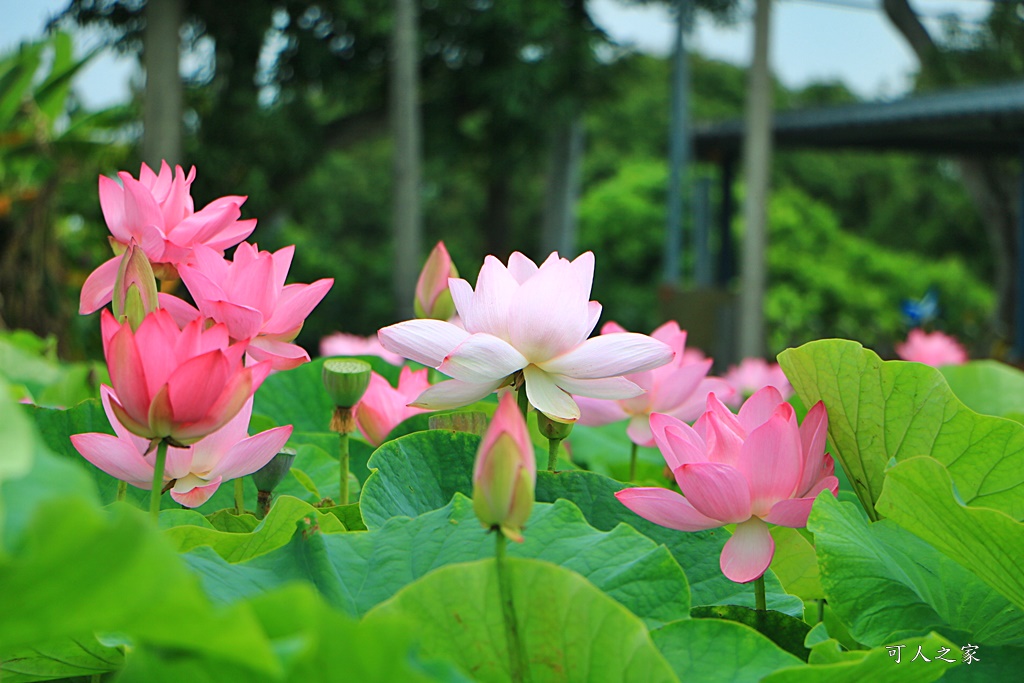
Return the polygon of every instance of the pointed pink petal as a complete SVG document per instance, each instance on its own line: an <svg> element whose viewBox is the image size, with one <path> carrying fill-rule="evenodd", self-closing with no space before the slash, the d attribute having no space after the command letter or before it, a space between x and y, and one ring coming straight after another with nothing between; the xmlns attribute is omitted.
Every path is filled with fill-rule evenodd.
<svg viewBox="0 0 1024 683"><path fill-rule="evenodd" d="M444 361L436 368L441 372L457 380L473 383L490 382L507 376L523 368L527 363L526 359L513 347L504 340L486 333L477 333L466 338L446 356Z"/></svg>
<svg viewBox="0 0 1024 683"><path fill-rule="evenodd" d="M443 362L446 356L471 334L467 331L444 321L426 319L407 321L383 328L377 334L384 348L421 364L436 368Z"/></svg>
<svg viewBox="0 0 1024 683"><path fill-rule="evenodd" d="M674 470L675 477L683 494L698 511L709 517L720 520L724 523L740 523L751 517L751 500L749 486L743 475L733 467L721 463L699 462L682 465Z"/></svg>
<svg viewBox="0 0 1024 683"><path fill-rule="evenodd" d="M647 336L633 333L600 335L589 339L568 352L540 363L539 367L548 372L583 379L593 379L609 377L638 372L663 365L672 359L672 351L668 346Z"/></svg>
<svg viewBox="0 0 1024 683"><path fill-rule="evenodd" d="M124 192L125 225L128 232L133 232L146 226L163 227L163 215L150 190L127 174L120 174L123 182Z"/></svg>
<svg viewBox="0 0 1024 683"><path fill-rule="evenodd" d="M776 502L790 498L801 480L803 467L801 448L798 431L794 423L778 412L764 424L752 431L742 446L736 467L748 480L750 488L752 515L764 516Z"/></svg>
<svg viewBox="0 0 1024 683"><path fill-rule="evenodd" d="M587 251L580 255L571 262L573 272L579 282L585 299L589 299L591 295L591 291L595 266L595 258L593 252Z"/></svg>
<svg viewBox="0 0 1024 683"><path fill-rule="evenodd" d="M838 487L838 479L833 476L824 478L815 484L807 496L779 501L770 509L769 513L763 516L764 521L773 524L795 528L802 528L806 526L808 517L815 499L821 491L827 490L836 495Z"/></svg>
<svg viewBox="0 0 1024 683"><path fill-rule="evenodd" d="M85 315L95 312L111 301L121 257L114 257L97 267L87 278L82 287L80 302L79 313Z"/></svg>
<svg viewBox="0 0 1024 683"><path fill-rule="evenodd" d="M505 383L504 378L495 382L478 384L452 380L444 381L432 386L418 396L410 405L414 407L429 410L441 410L459 408L480 400L494 392Z"/></svg>
<svg viewBox="0 0 1024 683"><path fill-rule="evenodd" d="M804 460L804 468L803 475L796 491L798 495L804 495L815 482L820 475L824 463L828 424L827 412L824 404L819 400L808 412L799 428Z"/></svg>
<svg viewBox="0 0 1024 683"><path fill-rule="evenodd" d="M627 419L629 416L616 401L612 400L597 399L575 395L574 399L580 410L581 416L578 423L587 426L599 426Z"/></svg>
<svg viewBox="0 0 1024 683"><path fill-rule="evenodd" d="M749 520L737 525L732 536L726 543L721 554L720 565L723 574L732 581L739 583L747 583L763 575L770 565L774 552L774 542L765 523L755 516Z"/></svg>
<svg viewBox="0 0 1024 683"><path fill-rule="evenodd" d="M670 346L676 351L681 354L684 348L687 335L686 331L681 330L677 322L673 320L662 324L651 333L652 337Z"/></svg>
<svg viewBox="0 0 1024 683"><path fill-rule="evenodd" d="M518 251L512 253L508 262L508 270L517 283L521 284L537 273L538 267L533 261Z"/></svg>
<svg viewBox="0 0 1024 683"><path fill-rule="evenodd" d="M109 434L93 433L74 434L70 437L72 444L83 457L95 466L111 476L143 489L150 489L153 475L153 466L146 463L131 441L123 440Z"/></svg>
<svg viewBox="0 0 1024 683"><path fill-rule="evenodd" d="M178 336L178 329L167 311L160 309L145 318L135 334L136 345L145 361L145 373L147 390L150 396L154 396L166 382L179 363L175 353L175 341Z"/></svg>
<svg viewBox="0 0 1024 683"><path fill-rule="evenodd" d="M717 413L706 413L705 418L705 441L707 445L707 456L710 461L733 465L738 461L744 443L742 438L729 428L728 423L720 418Z"/></svg>
<svg viewBox="0 0 1024 683"><path fill-rule="evenodd" d="M690 532L711 529L723 526L723 522L707 517L699 512L682 496L670 490L656 487L640 487L623 489L615 493L617 499L636 514L658 525L677 530Z"/></svg>
<svg viewBox="0 0 1024 683"><path fill-rule="evenodd" d="M640 446L653 447L655 443L647 414L634 416L630 421L627 427L627 435L632 442Z"/></svg>
<svg viewBox="0 0 1024 683"><path fill-rule="evenodd" d="M113 389L121 406L137 423L146 424L150 400L143 363L133 335L130 326L125 322L105 347L107 364Z"/></svg>
<svg viewBox="0 0 1024 683"><path fill-rule="evenodd" d="M308 354L302 347L295 344L261 337L257 337L250 342L246 352L251 358L257 361L269 361L272 365L272 369L278 371L291 369L311 360Z"/></svg>
<svg viewBox="0 0 1024 683"><path fill-rule="evenodd" d="M118 182L105 176L99 176L99 197L102 213L107 226L113 236L117 241L126 244L130 241L132 236L126 228L124 208L124 190Z"/></svg>
<svg viewBox="0 0 1024 683"><path fill-rule="evenodd" d="M287 425L270 429L237 442L220 460L209 472L208 478L219 476L225 479L233 479L248 475L260 469L270 461L286 444L292 433L292 425Z"/></svg>
<svg viewBox="0 0 1024 683"><path fill-rule="evenodd" d="M693 422L704 412L708 394L713 392L720 396L729 396L733 390L722 379L713 377L705 377L700 383L695 391L682 403L667 413L685 422Z"/></svg>
<svg viewBox="0 0 1024 683"><path fill-rule="evenodd" d="M738 420L748 434L759 426L765 423L774 413L776 409L784 400L776 387L768 386L759 390L744 402L738 413Z"/></svg>
<svg viewBox="0 0 1024 683"><path fill-rule="evenodd" d="M608 334L623 333L627 333L628 331L616 322L612 321L609 321L602 326L601 333L603 335Z"/></svg>
<svg viewBox="0 0 1024 683"><path fill-rule="evenodd" d="M305 320L326 295L335 282L332 278L319 279L310 285L294 284L285 286L281 293L275 310L269 321L265 322L263 330L265 334L281 334L294 330L302 325Z"/></svg>
<svg viewBox="0 0 1024 683"><path fill-rule="evenodd" d="M201 305L201 309L204 315L226 325L231 338L238 340L250 339L256 336L261 330L264 321L263 314L259 309L227 301L206 300Z"/></svg>
<svg viewBox="0 0 1024 683"><path fill-rule="evenodd" d="M570 395L556 384L551 376L534 365L528 365L523 370L526 386L527 394L530 404L553 420L564 422L575 422L580 416L579 408Z"/></svg>
<svg viewBox="0 0 1024 683"><path fill-rule="evenodd" d="M357 425L364 436L375 447L381 445L389 432L401 422L408 411L419 412L415 409L406 407L409 400L413 400L427 388L423 388L410 398L406 398L402 393L391 386L386 379L376 373L372 373L367 390L357 407L355 416Z"/></svg>
<svg viewBox="0 0 1024 683"><path fill-rule="evenodd" d="M122 425L111 407L111 400L116 401L116 397L111 387L102 384L100 388L101 398L101 402L109 422L120 440L130 442L137 453L141 454L146 452L149 446L149 440L139 436L131 432Z"/></svg>
<svg viewBox="0 0 1024 683"><path fill-rule="evenodd" d="M206 473L238 442L249 437L248 429L252 411L253 399L250 397L234 417L229 420L224 426L201 439L191 446L192 456L191 472Z"/></svg>
<svg viewBox="0 0 1024 683"><path fill-rule="evenodd" d="M269 364L261 364L235 373L230 379L217 400L199 421L179 425L171 435L183 444L191 444L222 427L241 410L247 400L252 396L259 384L269 371Z"/></svg>
<svg viewBox="0 0 1024 683"><path fill-rule="evenodd" d="M173 418L176 423L194 423L207 417L213 405L223 391L230 374L228 363L221 351L211 351L190 359L176 368L167 380L168 394L173 411Z"/></svg>
<svg viewBox="0 0 1024 683"><path fill-rule="evenodd" d="M158 298L159 306L171 315L175 323L179 328L183 328L189 323L201 316L200 311L183 300L173 295L165 293L159 293Z"/></svg>
<svg viewBox="0 0 1024 683"><path fill-rule="evenodd" d="M655 443L665 459L669 467L673 471L681 465L696 462L703 462L707 460L707 448L702 438L690 426L671 416L655 413L650 416L649 422Z"/></svg>
<svg viewBox="0 0 1024 683"><path fill-rule="evenodd" d="M448 281L449 290L452 296L458 316L463 320L467 320L467 315L472 311L474 294L472 288L466 280L459 278L449 278Z"/></svg>

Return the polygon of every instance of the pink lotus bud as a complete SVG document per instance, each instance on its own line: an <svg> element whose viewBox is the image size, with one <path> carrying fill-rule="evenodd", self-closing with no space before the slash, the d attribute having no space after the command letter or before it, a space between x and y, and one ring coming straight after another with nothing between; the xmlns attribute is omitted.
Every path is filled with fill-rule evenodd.
<svg viewBox="0 0 1024 683"><path fill-rule="evenodd" d="M133 239L120 260L112 296L112 305L115 318L119 321L128 321L133 331L136 331L145 316L158 308L158 293L153 269L143 250L142 250Z"/></svg>
<svg viewBox="0 0 1024 683"><path fill-rule="evenodd" d="M414 306L416 317L443 320L448 320L455 314L455 308L448 284L448 279L458 277L458 272L443 242L437 243L428 258L421 272L416 286Z"/></svg>
<svg viewBox="0 0 1024 683"><path fill-rule="evenodd" d="M175 446L186 446L221 428L236 415L251 397L271 369L268 362L243 367L244 342L230 344L226 326L218 323L206 329L204 320L199 317L180 330L169 312L161 308L145 316L136 331L127 323L118 323L105 308L101 316L101 327L105 356L113 387L111 410L121 424L132 433L147 439L167 439Z"/></svg>
<svg viewBox="0 0 1024 683"><path fill-rule="evenodd" d="M523 542L522 529L530 515L533 502L536 478L536 461L525 422L511 393L505 393L478 450L473 477L474 484L473 499L474 509L484 528L499 527L501 532L512 541Z"/></svg>

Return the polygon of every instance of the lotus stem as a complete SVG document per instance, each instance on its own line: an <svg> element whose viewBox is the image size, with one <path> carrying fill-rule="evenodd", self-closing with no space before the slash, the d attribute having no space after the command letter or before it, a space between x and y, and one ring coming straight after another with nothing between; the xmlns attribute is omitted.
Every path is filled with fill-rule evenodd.
<svg viewBox="0 0 1024 683"><path fill-rule="evenodd" d="M628 480L631 482L635 480L636 474L636 468L638 453L638 446L635 442L631 442L631 450L629 470L629 476Z"/></svg>
<svg viewBox="0 0 1024 683"><path fill-rule="evenodd" d="M494 528L496 540L496 563L499 593L505 628L510 667L510 675L512 683L526 683L529 679L529 669L518 631L518 627L514 609L512 587L505 560L506 538L500 529Z"/></svg>
<svg viewBox="0 0 1024 683"><path fill-rule="evenodd" d="M559 449L559 446L562 440L550 438L548 440L548 471L555 471Z"/></svg>
<svg viewBox="0 0 1024 683"><path fill-rule="evenodd" d="M122 502L126 500L127 492L127 487L128 485L126 481L118 481L118 486L115 501Z"/></svg>
<svg viewBox="0 0 1024 683"><path fill-rule="evenodd" d="M519 408L524 418L527 419L529 407L529 402L526 390L525 383L517 390L517 399Z"/></svg>
<svg viewBox="0 0 1024 683"><path fill-rule="evenodd" d="M754 580L755 602L755 607L758 612L767 612L766 601L766 593L764 575L762 574L761 576Z"/></svg>
<svg viewBox="0 0 1024 683"><path fill-rule="evenodd" d="M245 514L244 495L244 480L241 476L235 479L234 486L234 494L235 514L239 516Z"/></svg>
<svg viewBox="0 0 1024 683"><path fill-rule="evenodd" d="M158 444L157 448L152 485L150 505L150 515L154 522L158 522L160 509L161 497L163 490L163 479L168 443L166 439L161 439Z"/></svg>
<svg viewBox="0 0 1024 683"><path fill-rule="evenodd" d="M269 491L258 491L257 502L257 514L260 519L265 518L271 509L272 503L273 493Z"/></svg>
<svg viewBox="0 0 1024 683"><path fill-rule="evenodd" d="M340 483L339 504L344 505L349 504L349 471L350 465L349 434L342 431L339 435L339 455L340 477Z"/></svg>

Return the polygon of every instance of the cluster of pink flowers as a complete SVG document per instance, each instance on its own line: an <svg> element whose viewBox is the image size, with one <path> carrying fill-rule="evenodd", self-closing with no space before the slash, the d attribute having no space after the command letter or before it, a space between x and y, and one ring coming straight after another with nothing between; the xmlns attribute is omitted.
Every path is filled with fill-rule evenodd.
<svg viewBox="0 0 1024 683"><path fill-rule="evenodd" d="M247 431L254 393L270 371L291 368L309 360L308 354L293 342L305 319L334 283L326 278L311 284L285 284L295 247L286 247L271 254L243 241L255 229L255 219L240 220L240 208L246 197L222 197L196 212L189 192L196 174L163 164L158 174L143 163L138 181L126 172L118 173L120 182L102 176L99 181L100 202L115 256L90 274L81 292L80 313L91 313L114 301L114 314L104 308L101 317L104 351L113 387L102 387L103 406L117 435L79 434L72 441L82 455L111 475L146 490L153 485L156 445L163 441L169 449L162 483L179 503L192 507L205 503L223 480L244 476L261 468L282 448L292 432L290 426L275 428L249 438ZM195 302L195 307L167 292L157 295L154 275L169 289L181 279ZM235 246L234 261L224 259L224 250Z"/></svg>
<svg viewBox="0 0 1024 683"><path fill-rule="evenodd" d="M968 362L968 354L965 348L958 342L956 338L938 331L928 333L918 327L909 332L906 341L896 345L895 349L898 356L903 360L917 362L936 367L948 365L960 365Z"/></svg>

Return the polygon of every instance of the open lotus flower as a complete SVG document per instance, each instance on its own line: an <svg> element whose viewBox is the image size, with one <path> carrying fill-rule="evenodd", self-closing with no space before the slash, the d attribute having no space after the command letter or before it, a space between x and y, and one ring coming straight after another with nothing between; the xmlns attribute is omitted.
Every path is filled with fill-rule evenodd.
<svg viewBox="0 0 1024 683"><path fill-rule="evenodd" d="M964 364L968 359L968 354L962 345L953 337L938 331L928 333L918 327L909 332L907 341L896 345L895 349L898 356L904 360L922 363L935 367Z"/></svg>
<svg viewBox="0 0 1024 683"><path fill-rule="evenodd" d="M101 208L111 236L111 244L118 255L134 239L142 248L160 279L176 279L177 266L188 261L195 244L204 244L220 253L246 238L255 229L256 219L239 220L241 206L247 198L239 196L225 196L215 200L199 211L195 211L189 189L195 177L194 166L186 176L179 165L172 171L164 161L158 175L143 163L138 181L126 172L119 172L120 183L104 176L99 177L99 193ZM80 314L92 313L110 302L120 259L116 256L94 270L83 285L80 302Z"/></svg>
<svg viewBox="0 0 1024 683"><path fill-rule="evenodd" d="M368 441L375 446L380 446L395 427L407 418L425 411L408 405L418 396L429 387L428 369L414 371L407 367L403 367L400 374L397 388L393 387L385 378L375 372L371 375L368 388L356 408L356 422L359 430Z"/></svg>
<svg viewBox="0 0 1024 683"><path fill-rule="evenodd" d="M733 388L733 393L728 396L720 396L721 400L731 407L736 408L756 392L766 387L773 387L777 389L784 399L792 395L793 391L792 386L779 365L775 363L768 363L765 359L757 357L749 357L743 359L738 366L731 366L722 378Z"/></svg>
<svg viewBox="0 0 1024 683"><path fill-rule="evenodd" d="M476 515L486 529L497 527L509 540L523 542L522 529L530 515L535 496L536 460L525 421L512 394L508 391L503 396L479 447L473 473L473 502Z"/></svg>
<svg viewBox="0 0 1024 683"><path fill-rule="evenodd" d="M540 267L517 251L509 259L508 267L489 255L478 275L475 291L464 279L449 279L449 285L463 328L444 321L426 319L402 322L379 331L382 346L405 357L434 368L453 378L428 388L413 404L419 408L438 409L461 407L478 400L505 385L524 383L530 405L559 422L575 422L581 414L571 394L606 399L622 399L639 395L644 390L621 375L653 369L670 361L674 353L668 345L644 335L629 333L607 334L588 339L601 314L601 305L590 299L595 257L589 251L571 262L553 253Z"/></svg>
<svg viewBox="0 0 1024 683"><path fill-rule="evenodd" d="M290 369L310 360L307 351L292 342L301 329L305 319L333 285L333 278L322 279L310 284L285 284L295 246L287 246L273 253L258 250L257 246L243 242L236 248L233 262L225 260L217 251L199 244L193 250L193 265L181 265L178 269L182 279L196 302L198 311L179 299L167 296L161 297L161 305L171 311L178 323L182 325L200 315L225 324L233 340L251 339L247 353L256 361L271 361L274 370Z"/></svg>
<svg viewBox="0 0 1024 683"><path fill-rule="evenodd" d="M419 276L415 291L414 306L416 318L428 318L447 320L454 315L455 310L448 284L450 278L458 277L458 272L443 242L439 241L431 252Z"/></svg>
<svg viewBox="0 0 1024 683"><path fill-rule="evenodd" d="M251 397L236 415L221 428L188 447L169 447L163 476L164 484L170 486L170 495L178 503L193 508L203 504L214 494L222 482L251 474L264 466L283 448L292 432L292 426L277 427L250 437L247 432L253 404ZM113 395L110 388L105 386L100 389L104 410L117 436L101 433L76 434L70 437L73 445L84 458L108 474L139 488L148 490L152 488L156 449L151 449L149 440L132 434L121 424L112 408Z"/></svg>
<svg viewBox="0 0 1024 683"><path fill-rule="evenodd" d="M357 335L340 332L336 332L320 339L320 355L325 357L336 356L376 356L381 358L393 365L400 365L404 364L404 358L398 354L386 350L381 344L377 336L364 337Z"/></svg>
<svg viewBox="0 0 1024 683"><path fill-rule="evenodd" d="M632 442L641 446L654 446L654 438L650 426L651 413L667 414L687 422L692 422L703 412L708 394L714 391L718 397L731 396L733 390L723 379L706 377L713 361L699 352L687 354L685 344L687 335L674 320L655 329L651 337L670 346L676 354L670 363L648 371L630 374L625 377L646 391L637 397L612 401L579 396L574 397L581 410L580 424L596 426L629 419L627 433ZM621 333L627 331L613 321L602 326L602 335Z"/></svg>
<svg viewBox="0 0 1024 683"><path fill-rule="evenodd" d="M131 433L147 439L168 439L172 445L186 446L221 428L236 415L270 371L270 363L260 363L245 369L242 358L246 348L246 342L230 344L227 327L221 323L206 329L204 319L195 319L180 330L166 309L158 309L146 316L135 332L127 321L119 324L105 308L101 315L101 329L105 356L113 388L110 400L111 409L119 422Z"/></svg>
<svg viewBox="0 0 1024 683"><path fill-rule="evenodd" d="M628 488L615 493L618 500L639 515L662 526L683 531L699 531L735 523L735 530L723 549L719 564L726 577L741 584L758 578L768 569L774 553L774 542L768 530L768 523L797 528L805 526L815 497L825 489L835 495L838 487L832 457L824 452L828 418L823 403L814 404L799 428L793 409L774 387L766 387L747 400L735 416L712 393L708 398L708 409L692 427L670 416L654 414L650 421L657 445L675 477L683 495L663 488Z"/></svg>

